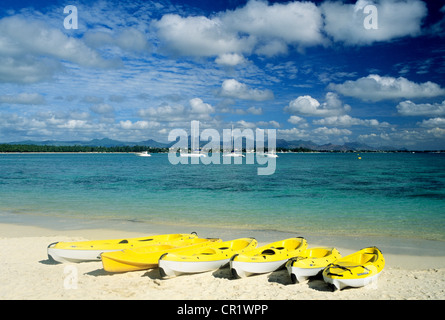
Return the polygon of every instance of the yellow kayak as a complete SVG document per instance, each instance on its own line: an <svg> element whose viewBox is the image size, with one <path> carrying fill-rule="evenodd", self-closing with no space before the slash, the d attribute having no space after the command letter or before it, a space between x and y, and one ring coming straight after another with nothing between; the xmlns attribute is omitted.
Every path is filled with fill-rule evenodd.
<svg viewBox="0 0 445 320"><path fill-rule="evenodd" d="M70 242L56 242L49 245L47 249L48 259L59 262L72 262L95 261L100 260L100 255L104 252L108 252L140 247L156 244L164 243L175 240L197 238L196 232L193 234L172 234L158 235L136 238L121 239L101 240Z"/></svg>
<svg viewBox="0 0 445 320"><path fill-rule="evenodd" d="M291 238L271 243L253 250L251 250L235 256L230 260L230 266L231 272L234 277L246 277L255 274L268 273L279 269L284 266L288 259L292 258L298 255L307 248L307 242L304 238L298 237L300 238Z"/></svg>
<svg viewBox="0 0 445 320"><path fill-rule="evenodd" d="M227 264L232 256L256 248L258 242L253 238L242 238L210 245L204 248L184 248L184 249L174 253L168 253L160 258L159 263L160 272L162 277L168 277L175 276L186 273L197 273L215 270Z"/></svg>
<svg viewBox="0 0 445 320"><path fill-rule="evenodd" d="M361 287L377 281L378 278L385 265L385 260L380 250L375 247L369 247L344 257L327 266L323 272L324 281L334 286L338 291L346 287Z"/></svg>
<svg viewBox="0 0 445 320"><path fill-rule="evenodd" d="M303 251L296 257L291 259L286 263L286 267L293 283L301 282L305 280L309 277L315 276L321 272L325 267L334 262L341 257L341 256L337 249L333 248L319 247L314 248L310 248Z"/></svg>
<svg viewBox="0 0 445 320"><path fill-rule="evenodd" d="M162 244L146 246L138 248L111 252L106 252L101 255L104 270L108 272L124 272L148 269L157 267L159 258L166 253L173 253L181 250L185 248L191 249L200 248L223 241L220 239L189 238L191 239L183 239L171 241L167 244Z"/></svg>

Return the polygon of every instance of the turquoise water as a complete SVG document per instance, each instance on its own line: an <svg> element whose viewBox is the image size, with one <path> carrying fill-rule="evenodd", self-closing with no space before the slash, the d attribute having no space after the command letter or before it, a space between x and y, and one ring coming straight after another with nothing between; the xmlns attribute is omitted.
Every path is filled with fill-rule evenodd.
<svg viewBox="0 0 445 320"><path fill-rule="evenodd" d="M113 220L191 226L214 226L330 235L372 235L439 240L445 241L445 154L385 154L363 153L360 161L356 154L280 154L277 160L275 174L268 176L257 176L257 165L171 165L166 154L156 154L148 158L125 154L0 154L0 222L8 217L78 217L102 221Z"/></svg>

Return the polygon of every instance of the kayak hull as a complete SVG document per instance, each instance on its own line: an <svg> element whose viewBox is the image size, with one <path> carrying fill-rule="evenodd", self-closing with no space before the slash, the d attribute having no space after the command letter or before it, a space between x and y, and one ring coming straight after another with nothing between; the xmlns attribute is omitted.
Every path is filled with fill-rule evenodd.
<svg viewBox="0 0 445 320"><path fill-rule="evenodd" d="M100 261L102 253L122 250L142 247L157 244L167 243L171 241L190 239L198 238L196 234L167 234L165 235L159 235L137 238L102 240L84 241L70 242L58 242L52 243L48 246L47 251L48 258L49 260L62 263L67 262L76 262L74 263L93 261Z"/></svg>
<svg viewBox="0 0 445 320"><path fill-rule="evenodd" d="M230 264L231 272L234 277L247 277L254 274L258 274L269 273L278 270L284 266L289 259L294 257L307 248L307 241L303 238L291 238L271 243L253 250L251 250L235 256L230 260Z"/></svg>
<svg viewBox="0 0 445 320"><path fill-rule="evenodd" d="M283 267L288 260L284 258L284 260L273 261L269 262L259 262L255 263L247 262L234 261L230 261L230 266L231 272L234 277L244 278L252 275L257 274L269 273L278 270Z"/></svg>
<svg viewBox="0 0 445 320"><path fill-rule="evenodd" d="M208 272L209 271L216 270L227 265L232 257L237 254L254 249L257 245L257 241L252 238L242 238L228 241L227 241L208 246L204 248L192 249L185 248L174 253L168 253L159 259L159 265L161 276L166 277L171 277L184 274Z"/></svg>
<svg viewBox="0 0 445 320"><path fill-rule="evenodd" d="M335 279L331 277L329 277L323 276L325 282L334 286L336 290L341 290L347 287L351 287L356 288L367 286L371 284L376 284L381 273L382 272L380 272L376 274L365 278L347 279Z"/></svg>
<svg viewBox="0 0 445 320"><path fill-rule="evenodd" d="M160 260L159 263L160 272L162 277L173 277L185 274L201 273L206 272L213 271L223 267L229 262L229 258L226 259L210 261L192 262L175 261L169 260Z"/></svg>
<svg viewBox="0 0 445 320"><path fill-rule="evenodd" d="M310 248L302 252L298 257L291 259L286 263L286 267L293 283L302 282L307 280L311 277L317 276L321 272L323 271L325 267L334 262L341 257L341 256L337 249L333 248L318 247L314 248Z"/></svg>
<svg viewBox="0 0 445 320"><path fill-rule="evenodd" d="M361 287L366 286L377 281L385 265L385 260L380 250L375 247L368 247L342 258L327 266L323 271L323 278L325 282L334 286L334 289L341 290L347 287Z"/></svg>
<svg viewBox="0 0 445 320"><path fill-rule="evenodd" d="M168 244L155 245L133 249L103 253L101 256L102 263L105 271L110 272L124 272L144 270L158 267L158 263L161 256L167 253L173 253L184 248L201 248L221 241L221 239L212 239L194 238L181 241L173 241Z"/></svg>

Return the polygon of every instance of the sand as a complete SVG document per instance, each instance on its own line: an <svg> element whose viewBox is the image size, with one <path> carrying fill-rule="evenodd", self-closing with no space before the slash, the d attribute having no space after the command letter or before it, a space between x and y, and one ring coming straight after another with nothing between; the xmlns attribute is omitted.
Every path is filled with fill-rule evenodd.
<svg viewBox="0 0 445 320"><path fill-rule="evenodd" d="M161 280L158 269L115 274L104 272L101 262L54 264L47 259L46 248L50 243L58 241L73 241L142 236L148 235L140 232L96 229L72 230L61 231L33 226L10 224L0 224L0 300L21 299L117 299L180 300L239 300L352 300L359 299L432 300L445 299L445 256L425 256L385 254L386 266L377 283L367 287L346 289L334 292L320 278L293 285L285 269L268 274L253 276L241 279L232 279L228 268L200 274L187 275ZM351 248L338 248L343 255L354 252ZM329 245L324 242L316 245Z"/></svg>

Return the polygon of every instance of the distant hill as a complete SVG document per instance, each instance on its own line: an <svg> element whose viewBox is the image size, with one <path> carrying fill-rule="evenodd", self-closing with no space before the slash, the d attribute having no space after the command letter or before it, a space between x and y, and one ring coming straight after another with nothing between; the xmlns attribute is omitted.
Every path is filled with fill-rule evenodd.
<svg viewBox="0 0 445 320"><path fill-rule="evenodd" d="M6 143L12 145L32 145L65 146L79 146L102 147L122 147L127 146L131 147L138 146L142 146L156 148L169 148L176 142L163 143L150 139L144 141L134 142L128 142L115 140L107 138L102 139L95 139L87 141L58 141L54 140L38 141L29 140ZM330 143L321 145L315 143L311 141L297 140L288 141L283 139L276 139L276 148L287 149L296 149L301 148L310 149L316 151L337 151L341 152L352 151L393 151L399 149L389 146L376 148L368 145L357 142L349 142L342 145L338 145ZM201 147L207 144L207 141L200 141L200 145ZM242 144L245 149L246 140L243 138ZM191 144L189 136L189 147Z"/></svg>
<svg viewBox="0 0 445 320"><path fill-rule="evenodd" d="M28 140L17 142L11 142L6 144L17 145L37 145L60 146L80 146L103 147L107 147L138 146L142 146L158 148L167 148L172 144L161 143L151 139L145 141L137 142L125 142L111 139L107 138L101 139L95 139L87 141L58 141L54 140L38 141Z"/></svg>

